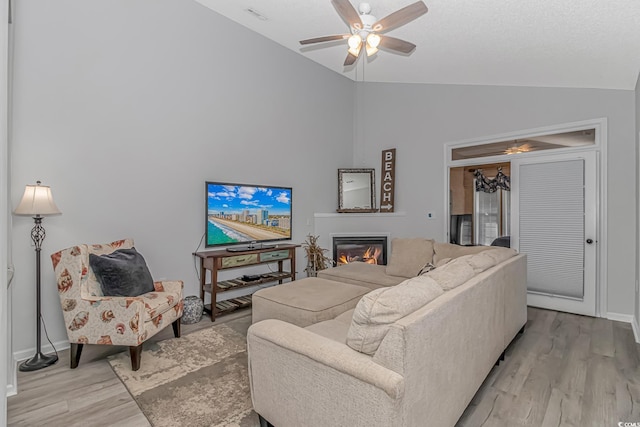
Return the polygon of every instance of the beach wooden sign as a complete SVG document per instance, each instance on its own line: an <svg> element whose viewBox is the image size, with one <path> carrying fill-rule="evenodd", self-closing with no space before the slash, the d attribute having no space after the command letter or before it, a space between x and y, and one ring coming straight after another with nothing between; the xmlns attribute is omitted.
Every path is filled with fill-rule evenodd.
<svg viewBox="0 0 640 427"><path fill-rule="evenodd" d="M395 169L396 149L382 150L382 163L381 172L382 178L381 185L380 212L394 212L394 200L395 178Z"/></svg>

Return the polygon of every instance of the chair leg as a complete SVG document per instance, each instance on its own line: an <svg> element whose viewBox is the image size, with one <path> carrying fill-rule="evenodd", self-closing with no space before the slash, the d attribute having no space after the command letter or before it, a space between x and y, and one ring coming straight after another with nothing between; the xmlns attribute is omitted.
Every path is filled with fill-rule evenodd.
<svg viewBox="0 0 640 427"><path fill-rule="evenodd" d="M71 343L70 348L70 368L73 369L77 368L80 358L83 347L83 343Z"/></svg>
<svg viewBox="0 0 640 427"><path fill-rule="evenodd" d="M265 418L258 414L259 417L260 427L274 427L271 423L266 420Z"/></svg>
<svg viewBox="0 0 640 427"><path fill-rule="evenodd" d="M179 338L181 335L181 329L180 318L177 318L172 324L173 329L175 338Z"/></svg>
<svg viewBox="0 0 640 427"><path fill-rule="evenodd" d="M132 368L132 371L135 371L139 370L140 366L142 349L142 343L141 345L135 346L129 346L130 352Z"/></svg>

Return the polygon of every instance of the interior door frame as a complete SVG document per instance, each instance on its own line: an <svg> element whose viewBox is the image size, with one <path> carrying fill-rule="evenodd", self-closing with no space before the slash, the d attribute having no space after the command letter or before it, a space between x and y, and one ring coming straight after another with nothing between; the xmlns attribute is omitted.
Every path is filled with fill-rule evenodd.
<svg viewBox="0 0 640 427"><path fill-rule="evenodd" d="M591 151L596 151L596 198L598 246L596 252L596 299L595 316L600 317L607 316L607 294L608 290L607 279L607 182L607 118L598 118L582 121L572 122L516 131L507 133L445 143L444 158L444 183L444 195L445 217L443 235L445 241L449 242L450 210L450 169L454 167L470 166L482 163L491 163L510 162L516 158L539 156L547 156L552 153L557 154ZM452 149L487 144L508 140L523 139L550 134L577 131L595 128L595 145L583 147L571 147L533 152L508 155L501 155L460 160L452 160Z"/></svg>
<svg viewBox="0 0 640 427"><path fill-rule="evenodd" d="M511 172L513 194L512 207L512 247L520 248L520 225L518 220L520 211L519 203L520 199L520 166L544 163L544 164L577 160L582 160L585 175L583 184L593 192L584 192L584 238L583 243L585 250L583 257L585 264L595 269L584 275L583 280L583 298L580 299L542 292L528 291L527 298L528 304L532 306L584 315L593 316L597 310L597 291L598 253L600 242L600 230L598 226L598 184L598 152L594 150L584 150L561 154L551 153L546 155L523 157L512 163ZM585 239L594 239L595 246L585 244Z"/></svg>

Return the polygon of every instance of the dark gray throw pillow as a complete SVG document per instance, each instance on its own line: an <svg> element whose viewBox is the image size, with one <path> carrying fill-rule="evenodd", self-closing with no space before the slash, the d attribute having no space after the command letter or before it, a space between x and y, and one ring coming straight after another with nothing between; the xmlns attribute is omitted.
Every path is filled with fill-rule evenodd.
<svg viewBox="0 0 640 427"><path fill-rule="evenodd" d="M89 261L91 269L93 270L105 296L137 296L154 290L153 279L142 255L135 250L135 248L129 249L120 249L108 254L101 255L89 254Z"/></svg>

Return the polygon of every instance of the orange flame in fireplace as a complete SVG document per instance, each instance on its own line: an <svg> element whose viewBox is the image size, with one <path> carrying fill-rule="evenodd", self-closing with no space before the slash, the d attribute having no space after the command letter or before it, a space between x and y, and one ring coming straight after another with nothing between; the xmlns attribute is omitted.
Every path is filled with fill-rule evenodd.
<svg viewBox="0 0 640 427"><path fill-rule="evenodd" d="M358 256L354 256L348 255L343 254L338 257L338 264L347 264L353 262L364 262L370 264L377 264L380 256L382 252L380 248L368 247L362 256L362 258Z"/></svg>
<svg viewBox="0 0 640 427"><path fill-rule="evenodd" d="M364 260L364 262L366 262L370 264L377 264L377 261L381 254L381 250L377 248L375 248L369 247L363 256Z"/></svg>

